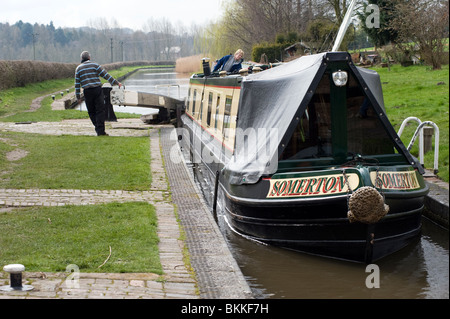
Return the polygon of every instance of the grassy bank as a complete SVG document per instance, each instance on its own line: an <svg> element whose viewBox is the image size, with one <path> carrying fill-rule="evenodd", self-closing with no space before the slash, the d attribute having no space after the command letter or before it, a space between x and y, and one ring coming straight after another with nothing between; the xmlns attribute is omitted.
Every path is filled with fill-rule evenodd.
<svg viewBox="0 0 450 319"><path fill-rule="evenodd" d="M438 176L444 181L449 182L449 65L444 65L441 70L436 70L432 71L430 67L424 66L418 66L402 67L398 65L394 65L389 72L389 68L373 68L379 73L383 87L384 99L387 113L390 120L397 132L405 119L412 116L419 118L422 122L427 121L433 121L439 128L440 137L439 144L439 171ZM404 144L408 146L417 127L417 122L411 122L405 129L401 137ZM434 163L434 136L433 139L433 150L425 154L425 167L429 169L433 169ZM418 138L411 151L414 156L418 157Z"/></svg>
<svg viewBox="0 0 450 319"><path fill-rule="evenodd" d="M30 134L0 132L0 166L2 170L0 177L0 188L19 188L70 189L125 190L149 190L151 183L150 160L150 154L148 137L135 138L127 137L117 137L99 138L95 136L46 136ZM14 149L20 149L27 152L26 156L16 161L7 161L6 154ZM8 142L2 144L2 140Z"/></svg>
<svg viewBox="0 0 450 319"><path fill-rule="evenodd" d="M162 274L162 268L159 260L156 212L154 207L146 203L129 203L123 204L113 203L102 205L52 207L39 207L16 210L10 212L0 213L0 264L5 265L13 263L18 263L26 265L26 270L34 272L65 272L68 265L74 264L79 267L80 272L105 272L109 273L138 272Z"/></svg>

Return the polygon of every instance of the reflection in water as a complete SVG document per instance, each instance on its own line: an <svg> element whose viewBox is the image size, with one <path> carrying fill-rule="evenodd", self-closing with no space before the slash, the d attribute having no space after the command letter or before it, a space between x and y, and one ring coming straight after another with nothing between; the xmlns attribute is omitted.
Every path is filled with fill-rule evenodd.
<svg viewBox="0 0 450 319"><path fill-rule="evenodd" d="M438 228L430 222L423 224L423 233L421 241L425 268L427 273L427 277L428 287L425 287L422 293L425 298L440 298L444 297L449 298L449 280L448 276L449 272L448 233ZM442 274L446 274L446 276L442 276Z"/></svg>

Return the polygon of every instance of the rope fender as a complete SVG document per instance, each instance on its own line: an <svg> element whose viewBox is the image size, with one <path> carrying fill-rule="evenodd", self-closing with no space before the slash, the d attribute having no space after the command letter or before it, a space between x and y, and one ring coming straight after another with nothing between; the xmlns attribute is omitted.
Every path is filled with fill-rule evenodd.
<svg viewBox="0 0 450 319"><path fill-rule="evenodd" d="M353 192L348 201L348 218L351 223L356 221L368 224L373 224L377 222L383 218L389 211L389 206L385 204L383 196L373 187L369 186L365 186L360 188L354 192Z"/></svg>

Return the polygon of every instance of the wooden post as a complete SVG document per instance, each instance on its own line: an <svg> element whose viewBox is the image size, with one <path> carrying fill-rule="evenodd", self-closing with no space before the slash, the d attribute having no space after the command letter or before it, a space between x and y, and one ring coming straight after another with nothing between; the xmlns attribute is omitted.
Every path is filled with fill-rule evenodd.
<svg viewBox="0 0 450 319"><path fill-rule="evenodd" d="M423 144L424 149L424 153L428 153L427 152L432 150L432 137L434 133L434 128L432 127L423 127L424 145Z"/></svg>

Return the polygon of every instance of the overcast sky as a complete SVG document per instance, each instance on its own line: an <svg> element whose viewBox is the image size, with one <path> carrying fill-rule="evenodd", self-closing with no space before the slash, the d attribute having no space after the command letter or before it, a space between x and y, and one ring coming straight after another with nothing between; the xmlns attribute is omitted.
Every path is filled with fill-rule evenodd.
<svg viewBox="0 0 450 319"><path fill-rule="evenodd" d="M89 22L101 17L111 24L113 17L122 28L130 28L136 30L142 30L144 24L152 17L157 19L166 17L174 24L180 21L187 27L193 22L200 25L217 20L220 16L224 0L112 0L92 0L88 1L78 0L0 0L0 22L13 24L20 20L33 24L35 23L47 25L52 21L55 27L71 27L90 26Z"/></svg>

